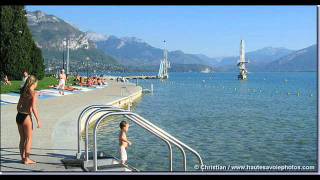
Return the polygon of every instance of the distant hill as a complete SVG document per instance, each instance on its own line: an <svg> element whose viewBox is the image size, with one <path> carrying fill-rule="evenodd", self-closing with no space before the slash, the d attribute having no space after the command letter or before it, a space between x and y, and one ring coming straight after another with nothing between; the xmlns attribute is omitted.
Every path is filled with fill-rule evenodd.
<svg viewBox="0 0 320 180"><path fill-rule="evenodd" d="M52 65L52 68L58 67L61 68L62 61L63 57L63 42L64 38L70 38L70 61L71 69L76 69L82 64L86 57L90 57L90 64L100 64L106 68L107 68L111 65L117 65L118 63L115 58L108 55L102 51L96 48L96 44L88 38L87 33L81 31L77 28L73 26L61 19L57 17L52 15L48 15L41 11L36 11L32 12L27 12L28 24L34 38L38 47L41 48L47 67ZM66 53L65 56L66 59Z"/></svg>
<svg viewBox="0 0 320 180"><path fill-rule="evenodd" d="M265 69L268 71L317 71L317 45L313 45L306 48L293 52L286 56L280 58L266 65Z"/></svg>
<svg viewBox="0 0 320 180"><path fill-rule="evenodd" d="M160 61L163 57L163 49L154 47L147 43L141 39L134 37L124 37L120 38L112 35L104 35L93 32L82 32L77 28L57 17L52 15L48 15L40 11L28 12L28 25L36 42L37 46L41 48L47 66L61 68L62 59L63 39L67 37L71 38L70 49L70 53L71 65L73 69L83 69L85 65L85 57L90 56L90 65L95 69L99 68L109 70L112 66L116 69L121 67L139 71L147 70L157 71L159 66ZM249 61L248 68L249 72L260 71L312 71L316 69L316 49L314 45L310 47L302 50L296 51L283 48L268 47L246 53L246 57ZM168 52L168 57L172 67L171 71L202 71L211 70L218 71L238 71L237 64L240 56L220 57L211 57L201 54L189 54L179 50Z"/></svg>
<svg viewBox="0 0 320 180"><path fill-rule="evenodd" d="M88 55L90 58L90 65L95 64L97 68L103 66L108 69L110 65L131 67L134 69L142 69L142 67L150 67L154 66L158 68L160 61L163 57L163 49L153 47L142 40L134 37L127 37L119 38L115 36L108 36L89 31L90 32L83 32L69 23L53 15L49 15L41 11L36 11L27 13L28 21L28 25L39 48L40 47L44 56L47 67L55 68L56 67L61 69L63 53L63 40L67 37L71 39L70 48L70 60L71 69L76 69L81 70L85 65L84 61ZM206 68L211 69L205 61L195 55L185 53L181 51L173 51L169 53L169 59L174 68L172 70L177 69L194 71L197 69L201 71ZM193 66L184 66L180 64L193 64ZM84 49L89 46L89 49Z"/></svg>
<svg viewBox="0 0 320 180"><path fill-rule="evenodd" d="M201 72L205 71L210 72L214 72L214 69L211 67L206 65L196 64L172 64L170 69L168 70L171 72ZM140 66L125 66L126 71L133 72L158 72L159 70L159 65L142 65Z"/></svg>
<svg viewBox="0 0 320 180"><path fill-rule="evenodd" d="M295 51L283 48L279 48L267 47L255 51L247 52L246 55L246 59L250 61L249 62L247 66L250 72L251 71L264 71L264 66L273 61L278 59L279 58L287 55ZM227 57L223 58L220 62L216 64L217 69L220 71L236 71L238 70L236 65L239 60L239 56L235 56L231 57Z"/></svg>
<svg viewBox="0 0 320 180"><path fill-rule="evenodd" d="M119 38L115 36L110 36L104 40L98 41L96 42L97 48L102 50L108 54L112 55L114 58L118 59L120 63L128 65L134 65L132 66L139 65L147 66L154 65L159 65L160 61L163 57L163 49L153 47L147 43L142 40L135 37L129 37ZM196 64L209 65L203 59L195 55L191 54L187 54L181 51L171 51L168 53L169 61L173 64Z"/></svg>
<svg viewBox="0 0 320 180"><path fill-rule="evenodd" d="M193 54L196 56L201 59L207 64L213 67L214 67L220 62L220 58L215 58L209 57L205 55L201 54Z"/></svg>

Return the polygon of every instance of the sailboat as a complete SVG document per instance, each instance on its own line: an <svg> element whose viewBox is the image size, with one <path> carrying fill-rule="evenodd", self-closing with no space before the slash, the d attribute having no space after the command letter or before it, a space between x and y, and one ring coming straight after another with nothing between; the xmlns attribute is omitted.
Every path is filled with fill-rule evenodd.
<svg viewBox="0 0 320 180"><path fill-rule="evenodd" d="M169 61L168 60L168 53L166 47L166 41L164 41L165 46L164 49L164 55L163 60L160 61L160 64L158 76L161 79L167 79L169 78L168 69L171 68L171 65Z"/></svg>
<svg viewBox="0 0 320 180"><path fill-rule="evenodd" d="M248 76L248 72L246 68L245 64L249 62L245 60L245 47L244 40L241 40L240 45L240 58L237 65L238 66L240 71L238 77L239 80L246 80Z"/></svg>

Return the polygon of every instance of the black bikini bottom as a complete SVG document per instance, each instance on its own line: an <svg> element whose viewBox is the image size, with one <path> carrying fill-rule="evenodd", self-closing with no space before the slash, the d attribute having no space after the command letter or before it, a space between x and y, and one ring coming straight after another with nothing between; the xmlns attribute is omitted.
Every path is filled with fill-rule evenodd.
<svg viewBox="0 0 320 180"><path fill-rule="evenodd" d="M17 116L16 117L16 122L19 124L23 124L24 120L26 119L29 114L25 114L18 112Z"/></svg>

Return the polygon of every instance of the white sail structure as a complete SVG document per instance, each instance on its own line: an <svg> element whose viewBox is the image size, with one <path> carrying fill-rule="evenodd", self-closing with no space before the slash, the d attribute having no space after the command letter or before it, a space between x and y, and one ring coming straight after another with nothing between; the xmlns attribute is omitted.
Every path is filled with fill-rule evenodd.
<svg viewBox="0 0 320 180"><path fill-rule="evenodd" d="M168 53L166 47L166 41L164 41L164 56L163 60L160 61L160 64L158 76L161 79L168 79L169 77L168 70L171 66L169 61L168 60Z"/></svg>
<svg viewBox="0 0 320 180"><path fill-rule="evenodd" d="M240 45L240 57L239 61L237 65L238 65L240 71L238 77L239 80L243 80L247 79L248 73L247 68L246 70L246 66L245 64L249 62L245 60L245 45L244 40L241 40Z"/></svg>

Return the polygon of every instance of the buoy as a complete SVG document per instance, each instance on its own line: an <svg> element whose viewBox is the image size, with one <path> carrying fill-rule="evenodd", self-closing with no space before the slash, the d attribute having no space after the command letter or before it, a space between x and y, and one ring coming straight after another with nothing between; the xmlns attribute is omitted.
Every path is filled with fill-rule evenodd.
<svg viewBox="0 0 320 180"><path fill-rule="evenodd" d="M297 95L298 96L300 96L300 92L298 90Z"/></svg>
<svg viewBox="0 0 320 180"><path fill-rule="evenodd" d="M151 84L151 93L153 93L153 84Z"/></svg>
<svg viewBox="0 0 320 180"><path fill-rule="evenodd" d="M290 92L288 92L287 95L290 95Z"/></svg>

